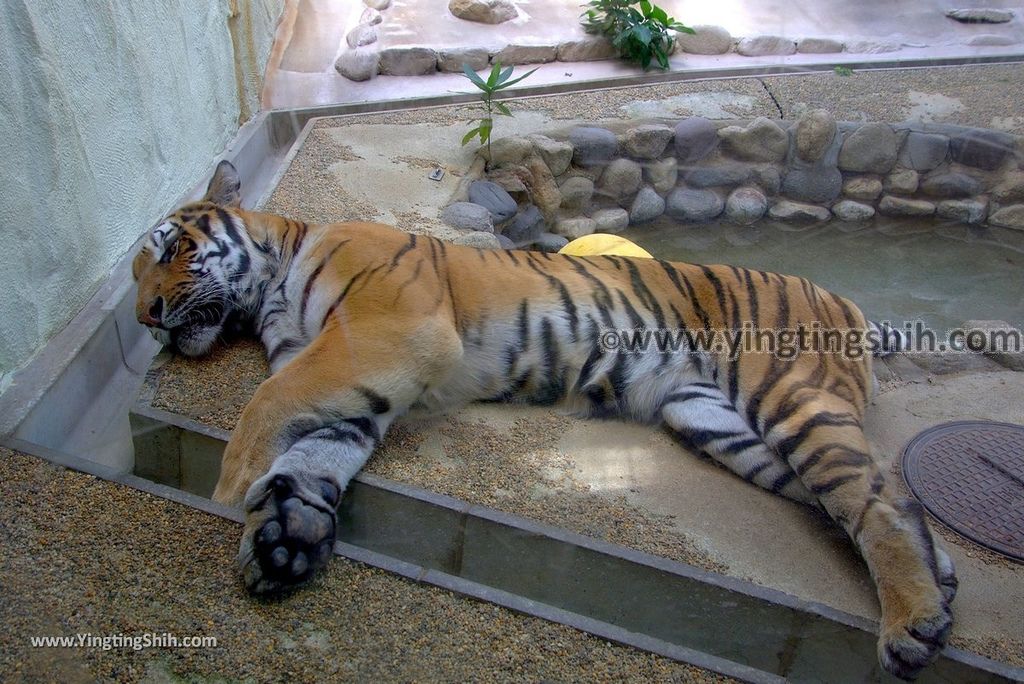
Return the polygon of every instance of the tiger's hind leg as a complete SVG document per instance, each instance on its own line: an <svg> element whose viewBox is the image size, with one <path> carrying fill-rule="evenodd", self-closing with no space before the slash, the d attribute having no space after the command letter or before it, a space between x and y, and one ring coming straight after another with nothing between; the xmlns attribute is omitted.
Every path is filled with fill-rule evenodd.
<svg viewBox="0 0 1024 684"><path fill-rule="evenodd" d="M816 388L792 389L762 427L766 442L786 459L829 514L847 532L862 554L876 584L881 608L879 659L889 672L901 678L913 678L936 657L946 643L953 622L949 604L955 594L957 581L952 563L931 534L919 503L898 498L887 484L872 457L860 423L859 412L845 400Z"/></svg>
<svg viewBox="0 0 1024 684"><path fill-rule="evenodd" d="M663 420L688 446L707 455L744 479L775 493L803 503L817 504L817 499L807 489L787 462L766 446L717 385L709 383L692 383L668 396L663 403L661 411Z"/></svg>

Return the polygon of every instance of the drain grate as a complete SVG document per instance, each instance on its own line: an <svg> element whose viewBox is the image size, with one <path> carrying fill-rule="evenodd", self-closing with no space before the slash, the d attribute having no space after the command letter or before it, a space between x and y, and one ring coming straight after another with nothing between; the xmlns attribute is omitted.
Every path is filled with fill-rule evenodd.
<svg viewBox="0 0 1024 684"><path fill-rule="evenodd" d="M964 421L948 423L925 430L908 443L903 455L903 474L912 492L936 518L960 534L986 547L1024 562L1024 426L984 421Z"/></svg>

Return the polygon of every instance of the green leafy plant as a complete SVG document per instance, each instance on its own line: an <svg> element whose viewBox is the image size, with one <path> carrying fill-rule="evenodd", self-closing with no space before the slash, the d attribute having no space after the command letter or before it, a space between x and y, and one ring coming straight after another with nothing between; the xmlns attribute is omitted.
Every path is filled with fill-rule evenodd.
<svg viewBox="0 0 1024 684"><path fill-rule="evenodd" d="M645 71L654 61L661 69L669 69L668 57L674 46L674 32L693 34L694 30L676 21L661 8L646 0L592 0L582 6L588 9L581 14L581 22L588 33L603 35L610 40L623 59L638 63Z"/></svg>
<svg viewBox="0 0 1024 684"><path fill-rule="evenodd" d="M488 158L490 158L490 143L495 115L512 116L511 112L505 103L493 99L497 92L517 83L531 75L536 68L517 78L510 80L514 69L513 65L502 70L501 63L495 63L486 81L479 76L468 64L463 64L463 73L481 92L480 96L486 115L469 123L478 124L468 132L462 139L463 147L475 138L479 138L481 146L486 145L488 150Z"/></svg>
<svg viewBox="0 0 1024 684"><path fill-rule="evenodd" d="M836 66L834 69L834 73L839 76L844 77L849 77L854 73L852 69L848 67L842 66Z"/></svg>

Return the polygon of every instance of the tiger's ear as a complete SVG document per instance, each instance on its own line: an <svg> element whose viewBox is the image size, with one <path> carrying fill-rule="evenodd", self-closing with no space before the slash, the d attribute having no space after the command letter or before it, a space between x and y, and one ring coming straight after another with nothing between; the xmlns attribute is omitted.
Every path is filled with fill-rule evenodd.
<svg viewBox="0 0 1024 684"><path fill-rule="evenodd" d="M208 186L207 191L203 199L221 206L236 207L240 206L240 180L237 170L228 160L222 160L218 165Z"/></svg>

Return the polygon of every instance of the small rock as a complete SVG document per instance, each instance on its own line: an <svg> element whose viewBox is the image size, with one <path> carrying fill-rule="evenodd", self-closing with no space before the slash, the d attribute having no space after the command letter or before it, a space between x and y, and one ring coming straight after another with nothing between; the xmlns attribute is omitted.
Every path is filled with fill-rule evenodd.
<svg viewBox="0 0 1024 684"><path fill-rule="evenodd" d="M555 61L557 54L557 48L553 45L523 45L511 44L504 47L492 57L492 64L502 64L502 66L546 63Z"/></svg>
<svg viewBox="0 0 1024 684"><path fill-rule="evenodd" d="M360 16L359 22L360 24L377 25L383 21L383 17L380 11L367 6Z"/></svg>
<svg viewBox="0 0 1024 684"><path fill-rule="evenodd" d="M726 162L719 164L704 166L699 166L686 173L685 180L686 184L692 187L699 188L726 186L734 186L746 183L753 173L753 169L750 165L734 162Z"/></svg>
<svg viewBox="0 0 1024 684"><path fill-rule="evenodd" d="M775 162L781 162L785 157L788 149L789 141L787 132L773 121L763 117L759 117L745 128L738 126L729 126L718 131L719 135L726 145L740 158L752 161Z"/></svg>
<svg viewBox="0 0 1024 684"><path fill-rule="evenodd" d="M676 185L678 177L678 167L675 158L669 157L646 165L643 172L644 180L648 183L660 194L665 195Z"/></svg>
<svg viewBox="0 0 1024 684"><path fill-rule="evenodd" d="M587 166L604 164L611 160L615 153L617 146L617 141L615 135L607 129L595 127L576 127L569 133L569 142L573 148L573 162L580 166Z"/></svg>
<svg viewBox="0 0 1024 684"><path fill-rule="evenodd" d="M842 191L844 195L853 199L873 201L879 197L883 190L883 185L881 181L875 178L865 177L854 177L844 182Z"/></svg>
<svg viewBox="0 0 1024 684"><path fill-rule="evenodd" d="M1009 10L989 8L967 8L965 9L953 9L945 11L945 16L963 23L1005 23L1011 21L1015 14Z"/></svg>
<svg viewBox="0 0 1024 684"><path fill-rule="evenodd" d="M836 122L831 114L827 110L818 109L806 113L799 120L796 126L794 135L795 141L795 148L798 158L807 162L816 162L820 160L834 141L837 130Z"/></svg>
<svg viewBox="0 0 1024 684"><path fill-rule="evenodd" d="M380 54L380 73L395 76L412 76L423 75L435 72L437 67L437 55L432 49L421 47L401 47L382 50Z"/></svg>
<svg viewBox="0 0 1024 684"><path fill-rule="evenodd" d="M532 134L526 137L532 144L535 150L542 158L554 176L559 176L566 172L570 166L573 154L573 148L569 143L555 140L546 136L537 134Z"/></svg>
<svg viewBox="0 0 1024 684"><path fill-rule="evenodd" d="M808 54L824 54L839 53L843 52L844 46L842 42L836 40L824 38L805 38L797 41L797 52Z"/></svg>
<svg viewBox="0 0 1024 684"><path fill-rule="evenodd" d="M570 240L594 233L596 229L596 223L593 219L584 217L558 219L555 224L553 232Z"/></svg>
<svg viewBox="0 0 1024 684"><path fill-rule="evenodd" d="M720 215L724 209L725 203L717 193L711 190L692 189L680 186L670 193L667 199L666 213L676 219L689 222L702 222L710 220Z"/></svg>
<svg viewBox="0 0 1024 684"><path fill-rule="evenodd" d="M468 191L469 202L483 206L488 209L492 217L493 223L497 224L512 218L516 213L518 207L516 201L502 188L493 182L477 180L470 183Z"/></svg>
<svg viewBox="0 0 1024 684"><path fill-rule="evenodd" d="M439 71L447 73L462 73L464 64L468 65L473 71L482 71L488 67L490 58L489 50L482 48L453 48L439 51L437 65Z"/></svg>
<svg viewBox="0 0 1024 684"><path fill-rule="evenodd" d="M456 202L442 209L440 217L445 224L457 229L489 232L493 232L494 229L490 211L485 207L469 202Z"/></svg>
<svg viewBox="0 0 1024 684"><path fill-rule="evenodd" d="M377 41L377 31L372 25L366 24L359 24L350 31L346 36L346 42L350 48L355 48L371 44Z"/></svg>
<svg viewBox="0 0 1024 684"><path fill-rule="evenodd" d="M557 184L548 167L539 155L534 154L527 158L526 167L530 174L531 182L529 186L531 199L537 206L548 221L552 221L557 214L562 200Z"/></svg>
<svg viewBox="0 0 1024 684"><path fill-rule="evenodd" d="M650 125L642 125L631 128L624 135L622 141L622 148L627 155L640 159L657 159L662 155L669 141L673 139L674 130L666 126L654 124Z"/></svg>
<svg viewBox="0 0 1024 684"><path fill-rule="evenodd" d="M680 33L675 37L680 51L691 54L706 55L712 55L725 54L731 50L734 42L733 38L729 32L721 26L711 25L693 25L694 34Z"/></svg>
<svg viewBox="0 0 1024 684"><path fill-rule="evenodd" d="M598 184L598 191L602 194L618 201L627 198L638 190L642 181L642 168L637 162L623 158L619 158L610 163L605 169Z"/></svg>
<svg viewBox="0 0 1024 684"><path fill-rule="evenodd" d="M450 13L461 19L486 24L498 24L518 17L518 12L512 0L450 0L448 5Z"/></svg>
<svg viewBox="0 0 1024 684"><path fill-rule="evenodd" d="M335 68L341 75L350 80L359 82L368 80L377 75L379 68L380 51L374 47L345 51L336 61Z"/></svg>
<svg viewBox="0 0 1024 684"><path fill-rule="evenodd" d="M731 222L742 225L748 225L760 219L768 209L768 201L764 194L756 188L747 186L735 189L728 197L725 204L725 215Z"/></svg>
<svg viewBox="0 0 1024 684"><path fill-rule="evenodd" d="M898 138L891 126L883 123L868 123L859 127L844 140L839 155L839 167L845 171L876 173L888 173L896 163Z"/></svg>
<svg viewBox="0 0 1024 684"><path fill-rule="evenodd" d="M714 151L719 142L717 129L711 121L702 117L691 117L678 123L675 128L675 141L676 157L679 164L690 164L702 160Z"/></svg>
<svg viewBox="0 0 1024 684"><path fill-rule="evenodd" d="M829 220L831 215L827 208L814 205L782 200L773 205L768 212L771 218L787 222L798 223L823 222Z"/></svg>
<svg viewBox="0 0 1024 684"><path fill-rule="evenodd" d="M838 198L841 192L843 179L841 174L836 166L816 165L802 168L794 168L787 172L783 180L782 191L789 198L803 202L827 204Z"/></svg>
<svg viewBox="0 0 1024 684"><path fill-rule="evenodd" d="M598 210L590 216L595 222L597 232L606 233L618 233L627 228L630 222L630 214L624 209L616 208ZM662 200L662 211L664 207L664 203Z"/></svg>
<svg viewBox="0 0 1024 684"><path fill-rule="evenodd" d="M766 164L755 167L753 173L752 180L758 184L768 195L776 195L781 191L782 183L782 174L777 166Z"/></svg>
<svg viewBox="0 0 1024 684"><path fill-rule="evenodd" d="M878 207L878 211L883 214L890 216L929 216L934 215L936 208L933 203L923 200L917 200L898 197L891 195L884 195L880 201Z"/></svg>
<svg viewBox="0 0 1024 684"><path fill-rule="evenodd" d="M573 62L596 61L617 58L617 50L611 42L603 37L592 36L583 39L570 41L559 44L556 51L556 57L558 61L567 62Z"/></svg>
<svg viewBox="0 0 1024 684"><path fill-rule="evenodd" d="M1003 207L988 217L988 222L992 225L1019 230L1024 230L1024 204L1016 204Z"/></svg>
<svg viewBox="0 0 1024 684"><path fill-rule="evenodd" d="M992 194L993 198L1002 203L1007 203L1024 201L1024 172L1012 171L1006 174L1002 179L992 190Z"/></svg>
<svg viewBox="0 0 1024 684"><path fill-rule="evenodd" d="M948 198L960 198L972 196L981 191L981 185L979 181L963 173L941 173L927 176L920 184L920 189L924 194L935 197Z"/></svg>
<svg viewBox="0 0 1024 684"><path fill-rule="evenodd" d="M491 166L501 166L509 164L520 164L529 156L533 154L533 144L529 139L517 136L511 136L492 140L490 147L490 158ZM483 147L483 154L487 155L487 147Z"/></svg>
<svg viewBox="0 0 1024 684"><path fill-rule="evenodd" d="M556 253L568 244L569 240L565 237L548 232L541 234L539 238L533 243L534 247L540 251L552 253Z"/></svg>
<svg viewBox="0 0 1024 684"><path fill-rule="evenodd" d="M953 136L950 141L950 148L953 160L965 165L988 170L994 170L999 168L1014 148L1014 137L1006 133L985 129L970 129Z"/></svg>
<svg viewBox="0 0 1024 684"><path fill-rule="evenodd" d="M498 249L502 248L499 236L488 232L472 232L460 235L452 240L453 244L470 247L485 249Z"/></svg>
<svg viewBox="0 0 1024 684"><path fill-rule="evenodd" d="M908 169L897 169L885 177L884 187L887 193L910 195L917 191L919 183L919 176L918 172Z"/></svg>
<svg viewBox="0 0 1024 684"><path fill-rule="evenodd" d="M874 217L876 211L872 206L851 200L843 200L832 206L832 212L840 221L849 222L857 222L866 221Z"/></svg>
<svg viewBox="0 0 1024 684"><path fill-rule="evenodd" d="M503 229L502 234L518 246L528 245L538 239L544 231L545 225L544 217L535 205L530 204L523 207L515 217L513 221Z"/></svg>
<svg viewBox="0 0 1024 684"><path fill-rule="evenodd" d="M628 214L628 223L636 225L652 220L660 216L665 212L666 202L651 186L645 186L640 189L635 198Z"/></svg>
<svg viewBox="0 0 1024 684"><path fill-rule="evenodd" d="M496 237L499 243L499 246L503 249L514 249L518 246L510 239L503 234L497 234Z"/></svg>
<svg viewBox="0 0 1024 684"><path fill-rule="evenodd" d="M385 10L389 8L391 4L391 0L363 0L363 4L367 7L374 10L381 11Z"/></svg>
<svg viewBox="0 0 1024 684"><path fill-rule="evenodd" d="M570 209L583 210L589 205L594 191L594 183L588 178L580 176L574 176L565 180L559 187L560 194L562 199L561 206Z"/></svg>
<svg viewBox="0 0 1024 684"><path fill-rule="evenodd" d="M879 54L898 51L902 49L902 44L881 41L865 40L860 40L845 43L846 52L854 54Z"/></svg>
<svg viewBox="0 0 1024 684"><path fill-rule="evenodd" d="M986 47L991 46L1005 46L1016 45L1019 41L1010 36L993 34L980 34L971 37L966 44L970 46Z"/></svg>
<svg viewBox="0 0 1024 684"><path fill-rule="evenodd" d="M909 132L898 154L898 161L901 166L918 171L929 171L937 167L945 160L949 150L949 138L944 135L915 132Z"/></svg>
<svg viewBox="0 0 1024 684"><path fill-rule="evenodd" d="M937 203L936 214L939 218L950 219L969 224L981 224L985 219L988 208L987 202L976 200L948 200Z"/></svg>
<svg viewBox="0 0 1024 684"><path fill-rule="evenodd" d="M736 49L737 53L746 56L789 55L796 53L797 48L796 44L793 40L781 36L767 35L761 35L740 39Z"/></svg>

